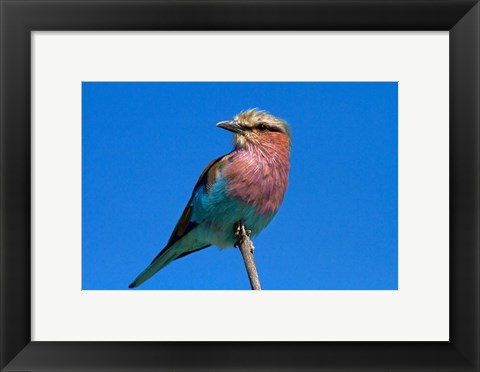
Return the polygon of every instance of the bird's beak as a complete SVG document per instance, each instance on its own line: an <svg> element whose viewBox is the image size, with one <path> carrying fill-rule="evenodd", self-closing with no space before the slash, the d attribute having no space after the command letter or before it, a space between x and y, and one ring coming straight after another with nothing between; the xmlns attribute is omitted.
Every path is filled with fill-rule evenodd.
<svg viewBox="0 0 480 372"><path fill-rule="evenodd" d="M216 124L216 126L227 130L236 133L243 133L244 129L241 124L236 121L232 120L228 121L223 121Z"/></svg>

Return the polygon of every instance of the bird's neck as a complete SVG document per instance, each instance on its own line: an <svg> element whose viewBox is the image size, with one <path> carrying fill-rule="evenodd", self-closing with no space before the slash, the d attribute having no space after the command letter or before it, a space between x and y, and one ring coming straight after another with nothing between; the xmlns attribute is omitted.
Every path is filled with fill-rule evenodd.
<svg viewBox="0 0 480 372"><path fill-rule="evenodd" d="M269 164L277 166L288 166L290 158L290 149L287 147L274 146L262 145L256 145L258 146L247 147L239 151L247 153L246 155L253 158L257 161L259 165L269 165Z"/></svg>
<svg viewBox="0 0 480 372"><path fill-rule="evenodd" d="M229 191L232 196L241 200L246 203L255 205L259 214L267 216L277 211L283 199L288 182L288 176L290 165L290 150L289 141L281 144L264 143L251 146L247 146L234 150L234 160L225 175L229 181Z"/></svg>
<svg viewBox="0 0 480 372"><path fill-rule="evenodd" d="M271 133L268 138L268 141L246 141L240 146L235 146L235 152L244 156L251 156L255 158L260 162L265 162L270 163L276 160L289 166L291 142L289 137L282 133Z"/></svg>

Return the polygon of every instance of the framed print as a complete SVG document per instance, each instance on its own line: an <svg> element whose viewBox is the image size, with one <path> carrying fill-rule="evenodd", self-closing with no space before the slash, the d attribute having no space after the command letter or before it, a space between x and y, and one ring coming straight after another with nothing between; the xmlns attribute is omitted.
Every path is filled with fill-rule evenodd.
<svg viewBox="0 0 480 372"><path fill-rule="evenodd" d="M32 126L39 129L32 139L34 152L33 237L32 340L39 341L346 341L448 341L448 189L448 135L448 34L423 35L394 33L286 33L190 32L101 34L33 32L33 79ZM195 180L197 168L231 146L224 133L209 123L213 111L220 119L243 107L265 107L291 123L292 142L290 179L282 207L268 228L253 239L258 248L255 255L264 293L259 297L249 291L242 261L235 250L204 249L163 267L147 280L127 288L144 264L158 254L159 235L168 235L173 214ZM293 53L272 67L268 61L243 62L239 71L215 57L219 48L228 55L249 48L252 53L274 55L283 47ZM250 323L258 331L251 333L242 324L228 322L251 308L257 309ZM437 140L429 146L429 171L424 173L424 141L428 141L434 122ZM143 59L142 70L128 68L134 62L122 56L126 48ZM182 317L184 326L155 321L159 308L165 317ZM429 281L422 280L423 265L428 265L431 255L436 255L436 265L429 270ZM142 317L127 325L121 320L136 313L136 308L143 308ZM204 57L192 66L189 57L199 45ZM321 218L312 216L308 210L311 204L322 206ZM196 317L203 318L202 324L230 323L229 328L212 326L202 329ZM332 320L347 308L357 308L347 319ZM156 51L179 50L166 61ZM297 318L290 326L278 327L282 319ZM302 236L285 234L286 224L293 231L303 231ZM301 70L288 68L298 60L305 61ZM48 257L55 257L64 264L52 267ZM51 183L61 168L63 176L55 186ZM263 115L257 108L239 115ZM190 149L198 158L186 151L184 160L179 160L183 148ZM169 183L160 181L169 177L186 181ZM291 252L289 246L301 245L301 253ZM415 55L415 69L410 62L404 55ZM352 66L352 53L363 51ZM200 295L202 303L186 305ZM198 149L198 143L208 143L208 150ZM411 308L419 308L414 315L418 321L411 320ZM97 63L88 66L92 53ZM427 234L431 244L421 243ZM276 246L275 252L260 247ZM317 240L322 249L308 242ZM78 311L85 315L80 319L74 315ZM73 240L67 249L62 242ZM61 131L63 142L55 141ZM71 223L81 216L83 223ZM63 52L52 60L58 49ZM346 62L338 69L338 60ZM426 103L423 96L433 97Z"/></svg>
<svg viewBox="0 0 480 372"><path fill-rule="evenodd" d="M62 1L2 1L1 232L1 370L391 370L479 370L478 207L479 4L475 1L271 2ZM235 245L234 222L244 222L253 239L262 292L251 291L239 251L210 249Z"/></svg>

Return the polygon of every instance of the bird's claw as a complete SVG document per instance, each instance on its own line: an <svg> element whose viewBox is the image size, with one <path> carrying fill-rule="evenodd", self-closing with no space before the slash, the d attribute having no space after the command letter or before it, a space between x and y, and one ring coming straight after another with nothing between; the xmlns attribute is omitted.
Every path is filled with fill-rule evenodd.
<svg viewBox="0 0 480 372"><path fill-rule="evenodd" d="M234 232L236 240L233 247L240 248L241 243L244 239L244 235L245 235L249 238L251 237L252 231L246 229L242 222L240 222L236 224L235 223ZM254 246L251 250L252 255L255 248L254 249Z"/></svg>

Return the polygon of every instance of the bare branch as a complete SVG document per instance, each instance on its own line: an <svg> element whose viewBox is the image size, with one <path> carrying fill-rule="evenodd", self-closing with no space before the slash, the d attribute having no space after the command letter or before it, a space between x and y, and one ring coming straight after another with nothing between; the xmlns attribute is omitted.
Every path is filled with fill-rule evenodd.
<svg viewBox="0 0 480 372"><path fill-rule="evenodd" d="M250 239L250 231L245 229L243 221L238 221L234 226L234 232L237 239L235 245L237 247L240 249L245 265L249 279L252 290L261 290L260 283L254 259L253 253L255 249L254 245Z"/></svg>

